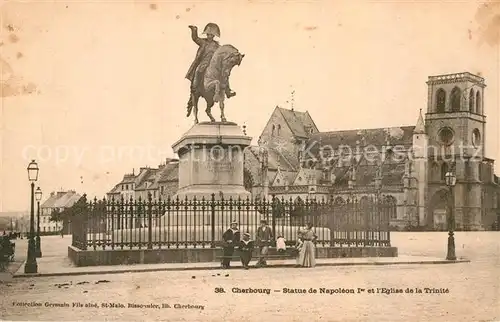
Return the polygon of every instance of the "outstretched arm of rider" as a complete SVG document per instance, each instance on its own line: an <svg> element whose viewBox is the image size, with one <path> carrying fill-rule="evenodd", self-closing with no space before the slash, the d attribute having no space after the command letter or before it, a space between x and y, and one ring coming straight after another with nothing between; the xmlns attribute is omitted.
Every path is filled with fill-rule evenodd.
<svg viewBox="0 0 500 322"><path fill-rule="evenodd" d="M189 27L191 30L191 35L193 42L194 42L199 46L201 46L203 43L203 39L199 37L198 36L198 30L196 26L194 26L190 25Z"/></svg>

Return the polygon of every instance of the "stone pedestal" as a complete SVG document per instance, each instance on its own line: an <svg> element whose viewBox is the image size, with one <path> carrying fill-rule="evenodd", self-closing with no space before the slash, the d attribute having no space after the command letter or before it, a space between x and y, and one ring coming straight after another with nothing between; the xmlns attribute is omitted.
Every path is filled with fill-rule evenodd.
<svg viewBox="0 0 500 322"><path fill-rule="evenodd" d="M179 157L179 189L175 197L183 199L187 197L191 201L194 197L198 199L209 198L214 194L216 199L239 198L245 199L251 195L244 187L243 175L244 163L244 149L251 144L251 137L246 136L236 123L228 122L202 122L195 125L178 140L172 147Z"/></svg>

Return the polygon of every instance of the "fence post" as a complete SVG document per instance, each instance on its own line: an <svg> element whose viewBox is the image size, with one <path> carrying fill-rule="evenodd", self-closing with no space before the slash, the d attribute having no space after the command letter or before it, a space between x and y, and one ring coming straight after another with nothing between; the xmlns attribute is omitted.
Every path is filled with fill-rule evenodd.
<svg viewBox="0 0 500 322"><path fill-rule="evenodd" d="M211 247L214 248L215 248L215 194L213 193L211 197L211 204L210 202L211 208Z"/></svg>
<svg viewBox="0 0 500 322"><path fill-rule="evenodd" d="M278 207L276 207L276 203L274 209L272 212L272 216L271 221L273 238L276 239L276 218L279 214L281 217L281 214L279 212L283 209L283 199L280 201L278 200L280 203ZM273 198L274 200L274 196L273 194Z"/></svg>
<svg viewBox="0 0 500 322"><path fill-rule="evenodd" d="M275 233L275 229L274 224L275 220L274 220L276 212L277 207L276 206L276 198L274 194L270 197L272 197L271 202L271 219L273 232L273 236ZM267 221L267 218L266 219Z"/></svg>
<svg viewBox="0 0 500 322"><path fill-rule="evenodd" d="M153 247L152 240L152 197L151 193L149 193L148 198L148 244L147 248L150 249L154 248Z"/></svg>
<svg viewBox="0 0 500 322"><path fill-rule="evenodd" d="M84 194L83 201L84 205L83 206L83 211L78 215L81 217L81 221L80 230L82 238L81 239L81 250L87 250L88 225L89 213L89 208L90 208L85 195Z"/></svg>
<svg viewBox="0 0 500 322"><path fill-rule="evenodd" d="M335 231L335 216L337 216L337 214L336 210L334 206L334 200L333 195L330 195L330 197L327 204L325 213L327 214L328 218L328 224L327 226L330 230L330 247L334 247Z"/></svg>
<svg viewBox="0 0 500 322"><path fill-rule="evenodd" d="M390 247L391 245L390 239L391 231L390 222L391 218L391 214L387 211L385 211L387 214L386 221L387 239L387 246ZM397 211L397 209L395 210L393 208L385 199L384 201L385 207L388 208L390 207L391 210L390 211Z"/></svg>

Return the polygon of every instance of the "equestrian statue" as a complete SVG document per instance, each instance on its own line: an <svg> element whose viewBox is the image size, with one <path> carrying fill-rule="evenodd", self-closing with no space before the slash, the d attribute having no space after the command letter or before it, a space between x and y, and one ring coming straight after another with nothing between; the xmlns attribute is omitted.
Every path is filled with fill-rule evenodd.
<svg viewBox="0 0 500 322"><path fill-rule="evenodd" d="M198 102L200 97L204 98L207 104L206 112L212 123L216 121L210 112L215 103L218 103L221 111L221 121L226 122L224 111L224 104L225 98L231 98L237 94L231 90L229 83L229 78L232 68L237 65L239 66L244 56L233 45L226 45L220 46L218 42L214 39L215 36L220 37L220 30L218 25L214 23L208 23L204 29L203 33L207 38L202 38L198 37L198 30L196 26L190 26L192 39L199 47L196 56L187 73L186 78L191 81L190 96L187 106L187 117L189 117L194 109L195 123L198 123Z"/></svg>

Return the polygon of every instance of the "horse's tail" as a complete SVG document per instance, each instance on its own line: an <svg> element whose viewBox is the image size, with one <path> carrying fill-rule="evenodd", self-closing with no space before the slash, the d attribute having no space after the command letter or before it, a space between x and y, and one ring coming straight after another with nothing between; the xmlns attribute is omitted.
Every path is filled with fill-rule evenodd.
<svg viewBox="0 0 500 322"><path fill-rule="evenodd" d="M189 117L192 111L193 107L193 102L192 97L193 99L193 94L191 91L187 104L187 117Z"/></svg>

